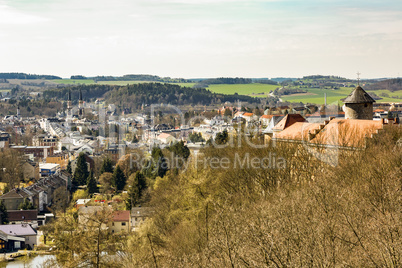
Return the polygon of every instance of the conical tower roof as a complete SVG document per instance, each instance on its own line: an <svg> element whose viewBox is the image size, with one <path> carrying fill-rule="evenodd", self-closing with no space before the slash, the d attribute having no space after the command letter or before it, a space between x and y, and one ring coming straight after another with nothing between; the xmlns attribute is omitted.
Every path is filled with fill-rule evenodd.
<svg viewBox="0 0 402 268"><path fill-rule="evenodd" d="M343 102L346 103L372 103L376 101L359 85L345 98Z"/></svg>

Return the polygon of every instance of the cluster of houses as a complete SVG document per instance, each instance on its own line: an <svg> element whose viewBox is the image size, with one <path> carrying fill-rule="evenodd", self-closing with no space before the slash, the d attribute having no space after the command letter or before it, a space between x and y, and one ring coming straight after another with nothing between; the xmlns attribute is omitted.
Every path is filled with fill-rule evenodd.
<svg viewBox="0 0 402 268"><path fill-rule="evenodd" d="M57 189L57 195L64 195L68 200L69 194L69 189L71 185L71 177L62 171L61 173L50 175L39 180L27 187L20 187L12 189L8 192L0 196L0 200L4 205L7 211L7 216L8 224L0 225L0 250L6 252L25 248L32 249L39 243L40 236L37 231L38 227L43 225L55 216L51 213L47 212L49 207L54 203L56 197L55 193ZM21 205L28 201L35 208L25 209L21 209Z"/></svg>
<svg viewBox="0 0 402 268"><path fill-rule="evenodd" d="M0 226L0 250L12 250L22 248L32 248L39 243L36 229L54 216L46 211L53 205L55 191L67 194L71 186L71 176L65 171L69 162L74 171L77 156L83 152L91 170L94 165L94 158L104 154L116 162L121 155L121 148L149 148L156 145L163 147L180 140L184 141L191 145L188 139L190 133L198 133L206 140L213 138L221 131L233 132L235 124L241 121L248 127L256 128L256 133L264 136L266 142L277 141L303 142L318 146L358 147L362 145L366 139L378 133L387 125L398 125L402 110L402 104L378 104L358 85L344 101L343 111L339 111L338 107L332 110L326 107L322 108L312 105L297 107L281 106L265 110L261 116L225 105L219 110L220 116L202 120L200 124L173 126L166 123L152 125L149 117L142 113L129 115L125 109L123 117L117 116L115 107L111 104L105 109L101 101L91 104L83 104L81 93L78 109L74 115L70 96L66 113L60 113L56 118L21 118L18 111L16 116L4 118L0 125L0 149L17 151L21 156L21 169L24 179L32 181L29 186L12 189L0 197L8 212L9 224ZM152 208L138 207L128 211L111 211L111 218L106 227L112 233L135 231L142 222L152 214ZM81 223L105 207L89 205L89 200L78 200L76 205ZM18 138L26 134L28 129L43 133L33 136L31 145L23 145ZM116 135L105 135L106 126L118 126L119 130ZM19 210L20 205L27 201L33 204L35 210ZM97 116L98 120L87 120L88 111ZM132 142L132 133L139 137L138 142ZM14 135L10 135L9 128L12 128ZM223 116L229 114L229 120Z"/></svg>
<svg viewBox="0 0 402 268"><path fill-rule="evenodd" d="M111 234L126 233L136 231L153 213L152 208L148 207L135 207L130 210L121 210L113 211L113 209L105 203L98 205L87 205L92 200L88 199L80 199L76 201L76 206L78 209L78 222L84 226L98 215L101 217L106 217L105 223L103 224L102 228L108 230Z"/></svg>

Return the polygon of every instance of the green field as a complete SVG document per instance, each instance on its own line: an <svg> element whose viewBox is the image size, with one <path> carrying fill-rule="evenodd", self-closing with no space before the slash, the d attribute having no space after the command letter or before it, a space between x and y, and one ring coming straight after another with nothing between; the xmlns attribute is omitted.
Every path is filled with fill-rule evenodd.
<svg viewBox="0 0 402 268"><path fill-rule="evenodd" d="M128 84L130 85L134 84L145 83L163 83L165 82L149 81L100 81L96 83L98 84L115 85L124 86ZM194 86L195 83L168 83L171 84L178 85L184 87L190 87Z"/></svg>
<svg viewBox="0 0 402 268"><path fill-rule="evenodd" d="M192 88L195 84L196 83L168 83L171 84L178 85L182 87L188 87Z"/></svg>
<svg viewBox="0 0 402 268"><path fill-rule="evenodd" d="M95 83L94 80L90 79L57 79L53 80L48 80L48 81L61 84L93 84Z"/></svg>
<svg viewBox="0 0 402 268"><path fill-rule="evenodd" d="M232 94L236 93L240 95L245 95L257 97L260 96L266 96L272 89L272 91L276 89L280 85L272 85L264 84L255 83L251 84L219 84L209 85L208 89L212 92L217 93L228 94ZM265 93L261 95L255 95L260 93Z"/></svg>
<svg viewBox="0 0 402 268"><path fill-rule="evenodd" d="M282 96L281 99L285 101L294 102L312 103L319 104L324 104L324 93L328 94L327 95L327 104L339 101L341 103L341 99L345 98L352 92L354 88L348 87L344 88L341 88L337 90L327 89L323 89L311 88L305 89L309 92L315 95L298 95ZM392 93L387 90L379 90L377 91L368 91L376 93L379 96L380 93L386 93L392 96L398 96L402 95L401 93L396 92ZM376 102L395 102L402 101L402 99L398 99L382 97L380 96L382 99Z"/></svg>
<svg viewBox="0 0 402 268"><path fill-rule="evenodd" d="M54 80L48 80L56 83L65 84L93 84L112 85L123 86L141 83L151 83L154 81L102 81L96 82L92 79L58 79ZM195 83L168 83L178 85L184 87L191 87L195 85ZM164 82L159 82L162 83Z"/></svg>

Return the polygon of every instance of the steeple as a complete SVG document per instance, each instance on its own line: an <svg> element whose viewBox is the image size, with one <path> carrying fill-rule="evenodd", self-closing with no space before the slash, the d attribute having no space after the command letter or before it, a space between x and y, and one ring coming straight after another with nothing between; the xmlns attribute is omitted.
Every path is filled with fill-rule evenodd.
<svg viewBox="0 0 402 268"><path fill-rule="evenodd" d="M376 101L359 85L343 100L344 104L343 109L345 113L345 119L358 119L373 120L373 103Z"/></svg>
<svg viewBox="0 0 402 268"><path fill-rule="evenodd" d="M71 93L71 90L69 90L68 93L67 107L68 113L72 108Z"/></svg>
<svg viewBox="0 0 402 268"><path fill-rule="evenodd" d="M82 118L83 118L84 114L84 110L82 96L82 91L80 87L79 94L79 117Z"/></svg>
<svg viewBox="0 0 402 268"><path fill-rule="evenodd" d="M79 101L82 101L82 91L80 87L79 94Z"/></svg>

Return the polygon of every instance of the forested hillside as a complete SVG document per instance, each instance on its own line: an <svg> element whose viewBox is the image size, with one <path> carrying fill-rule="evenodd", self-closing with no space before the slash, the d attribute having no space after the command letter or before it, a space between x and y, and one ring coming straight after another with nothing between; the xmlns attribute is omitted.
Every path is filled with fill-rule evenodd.
<svg viewBox="0 0 402 268"><path fill-rule="evenodd" d="M402 221L401 168L402 151L396 140L401 139L401 128L387 129L380 137L374 138L367 149L340 153L339 165L332 167L316 160L306 151L295 144L279 144L261 150L245 145L241 148L207 149L203 152L204 158L228 158L230 163L236 162L236 155L260 158L274 156L276 161L282 156L286 161L286 167L276 164L264 170L248 166L229 168L198 165L198 169L192 165L185 173L169 172L164 178L157 178L152 188L151 203L155 211L153 219L129 240L122 262L127 265L147 267L362 267L399 267L402 259Z"/></svg>
<svg viewBox="0 0 402 268"><path fill-rule="evenodd" d="M207 105L217 103L241 101L251 103L258 103L259 99L246 96L236 95L228 95L212 93L204 88L195 89L164 83L141 83L125 86L97 85L84 85L54 90L49 90L44 92L44 98L55 98L67 100L69 90L72 90L73 99L77 100L79 90L82 90L84 100L88 100L96 98L104 97L107 103L112 103L129 108L138 108L143 104L151 104L162 103L176 105L198 104Z"/></svg>
<svg viewBox="0 0 402 268"><path fill-rule="evenodd" d="M396 78L398 79L391 79L380 81L376 83L368 85L365 88L368 90L388 90L392 92L402 90L402 79L400 78Z"/></svg>
<svg viewBox="0 0 402 268"><path fill-rule="evenodd" d="M233 78L226 78L223 77L219 78L214 78L202 80L197 83L194 87L199 88L204 88L210 86L208 85L217 84L248 84L252 83L252 79L246 78L237 78L239 77Z"/></svg>
<svg viewBox="0 0 402 268"><path fill-rule="evenodd" d="M0 73L0 79L45 79L49 80L58 79L62 79L62 78L57 76L51 75L38 75L34 74L18 73Z"/></svg>

